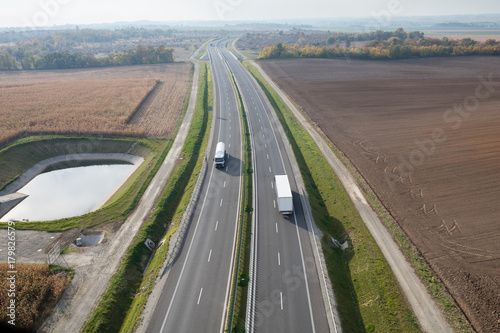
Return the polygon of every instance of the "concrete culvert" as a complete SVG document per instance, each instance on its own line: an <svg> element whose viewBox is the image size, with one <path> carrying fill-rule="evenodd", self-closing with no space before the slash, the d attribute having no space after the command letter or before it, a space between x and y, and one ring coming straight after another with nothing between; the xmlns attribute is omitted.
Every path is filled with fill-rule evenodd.
<svg viewBox="0 0 500 333"><path fill-rule="evenodd" d="M104 233L100 232L102 233L94 234L89 234L85 235L83 234L79 235L75 241L75 245L81 247L87 247L96 245L100 243L104 237Z"/></svg>

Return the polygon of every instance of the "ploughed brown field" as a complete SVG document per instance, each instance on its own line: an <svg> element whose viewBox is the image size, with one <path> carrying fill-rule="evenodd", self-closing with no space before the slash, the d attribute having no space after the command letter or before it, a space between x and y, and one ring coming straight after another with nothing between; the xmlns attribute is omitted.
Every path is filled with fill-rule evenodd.
<svg viewBox="0 0 500 333"><path fill-rule="evenodd" d="M269 60L258 62L309 116L356 167L383 203L441 279L478 332L500 332L500 57L459 57L388 61L365 61L321 59L293 59Z"/></svg>
<svg viewBox="0 0 500 333"><path fill-rule="evenodd" d="M169 136L175 129L189 85L191 73L189 64L185 63L165 64L89 69L0 72L0 147L13 138L26 134L53 133L132 135L141 135L163 137Z"/></svg>

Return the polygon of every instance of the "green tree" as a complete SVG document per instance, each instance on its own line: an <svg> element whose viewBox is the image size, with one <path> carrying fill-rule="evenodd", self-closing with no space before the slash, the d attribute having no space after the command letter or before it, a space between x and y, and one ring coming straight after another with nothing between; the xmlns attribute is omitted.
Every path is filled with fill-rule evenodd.
<svg viewBox="0 0 500 333"><path fill-rule="evenodd" d="M18 69L17 63L15 59L8 53L4 53L6 54L0 54L0 70L13 70Z"/></svg>
<svg viewBox="0 0 500 333"><path fill-rule="evenodd" d="M394 37L397 37L401 39L401 40L405 40L408 36L404 29L400 27L400 28L397 29L394 33Z"/></svg>

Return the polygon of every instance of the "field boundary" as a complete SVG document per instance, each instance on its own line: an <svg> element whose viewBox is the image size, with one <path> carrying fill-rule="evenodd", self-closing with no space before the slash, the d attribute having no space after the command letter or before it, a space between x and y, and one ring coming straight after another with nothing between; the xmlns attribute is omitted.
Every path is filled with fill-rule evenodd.
<svg viewBox="0 0 500 333"><path fill-rule="evenodd" d="M437 330L441 332L451 332L452 330L438 309L435 302L428 293L426 288L414 271L413 267L409 265L403 252L393 239L391 235L366 200L358 186L357 182L344 165L331 150L330 147L317 131L313 127L275 83L262 69L255 61L249 61L273 88L276 92L282 98L298 120L313 139L323 155L336 173L346 189L348 194L377 243L391 267L413 309L423 329L430 332Z"/></svg>
<svg viewBox="0 0 500 333"><path fill-rule="evenodd" d="M130 124L142 109L143 107L146 108L150 105L148 105L156 96L156 94L160 88L165 83L160 80L156 80L155 84L151 89L142 99L136 107L135 109L129 116L125 122L126 124Z"/></svg>

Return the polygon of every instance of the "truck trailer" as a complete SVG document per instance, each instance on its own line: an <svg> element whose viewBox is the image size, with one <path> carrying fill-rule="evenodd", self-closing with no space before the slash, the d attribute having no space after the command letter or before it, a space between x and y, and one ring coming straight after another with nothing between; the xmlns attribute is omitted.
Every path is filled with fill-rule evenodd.
<svg viewBox="0 0 500 333"><path fill-rule="evenodd" d="M216 148L216 150L214 160L215 167L218 168L220 167L223 168L225 167L226 155L226 151L224 142L218 142Z"/></svg>
<svg viewBox="0 0 500 333"><path fill-rule="evenodd" d="M284 175L275 175L274 179L275 181L275 185L277 200L278 207L280 214L293 214L293 199L291 190L288 178L286 174Z"/></svg>

